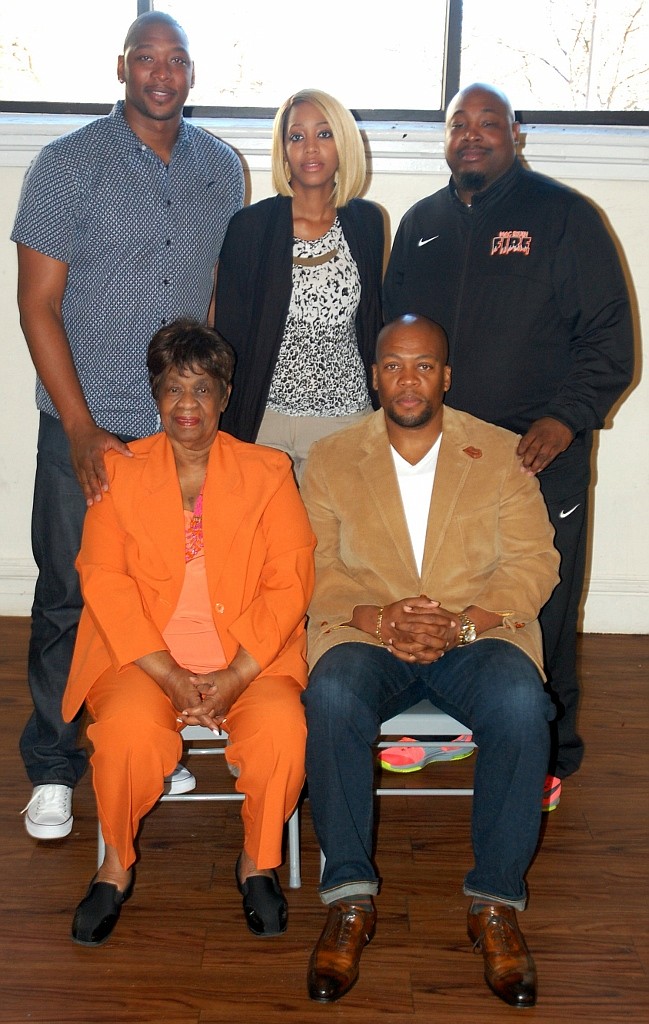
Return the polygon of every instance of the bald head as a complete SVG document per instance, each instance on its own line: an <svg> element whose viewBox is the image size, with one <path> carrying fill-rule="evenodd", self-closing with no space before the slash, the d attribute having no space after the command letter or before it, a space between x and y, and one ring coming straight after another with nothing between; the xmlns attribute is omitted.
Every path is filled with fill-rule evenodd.
<svg viewBox="0 0 649 1024"><path fill-rule="evenodd" d="M437 323L424 316L416 314L404 314L384 326L377 337L375 356L375 362L379 362L382 354L389 346L392 339L403 337L410 339L418 339L422 345L429 347L444 366L448 363L449 348L447 335L443 328Z"/></svg>
<svg viewBox="0 0 649 1024"><path fill-rule="evenodd" d="M462 109L465 103L479 97L481 103L485 109L498 110L503 113L512 125L515 120L513 108L506 94L495 86L485 83L476 82L465 87L452 98L447 108L446 123L454 115L457 109Z"/></svg>
<svg viewBox="0 0 649 1024"><path fill-rule="evenodd" d="M137 45L143 33L153 26L166 26L178 34L182 39L185 49L190 50L187 36L181 25L167 13L159 11L149 11L141 15L132 23L127 32L124 44L123 53Z"/></svg>
<svg viewBox="0 0 649 1024"><path fill-rule="evenodd" d="M447 111L445 137L445 154L460 200L470 205L473 195L486 190L511 167L515 160L520 128L508 98L497 88L481 83L475 83L462 89L450 103Z"/></svg>

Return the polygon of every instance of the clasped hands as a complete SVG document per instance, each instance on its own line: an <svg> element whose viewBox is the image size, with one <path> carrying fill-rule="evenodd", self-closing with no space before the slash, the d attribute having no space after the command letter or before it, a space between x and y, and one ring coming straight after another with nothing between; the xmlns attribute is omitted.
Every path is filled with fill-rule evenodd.
<svg viewBox="0 0 649 1024"><path fill-rule="evenodd" d="M166 691L183 724L204 726L214 731L219 731L225 717L233 704L247 686L237 672L231 667L203 674L195 674L179 667L167 681Z"/></svg>
<svg viewBox="0 0 649 1024"><path fill-rule="evenodd" d="M460 626L458 616L441 607L440 603L422 595L418 597L402 599L384 607L382 616L381 637L386 647L400 660L425 664L430 664L440 659L445 652L457 646Z"/></svg>

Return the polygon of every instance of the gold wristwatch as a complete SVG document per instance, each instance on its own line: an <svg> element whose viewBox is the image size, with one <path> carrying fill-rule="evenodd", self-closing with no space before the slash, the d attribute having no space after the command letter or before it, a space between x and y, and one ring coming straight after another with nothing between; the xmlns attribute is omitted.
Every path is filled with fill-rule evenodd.
<svg viewBox="0 0 649 1024"><path fill-rule="evenodd" d="M460 628L457 642L458 646L465 646L474 642L477 638L477 632L475 623L461 611L458 616L460 620Z"/></svg>

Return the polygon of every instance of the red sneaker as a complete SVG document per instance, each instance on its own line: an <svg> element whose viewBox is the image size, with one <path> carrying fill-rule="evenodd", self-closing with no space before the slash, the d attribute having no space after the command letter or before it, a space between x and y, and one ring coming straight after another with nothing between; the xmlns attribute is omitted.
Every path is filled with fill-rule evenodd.
<svg viewBox="0 0 649 1024"><path fill-rule="evenodd" d="M562 785L559 778L548 775L545 781L542 802L542 812L550 812L556 809L560 802Z"/></svg>
<svg viewBox="0 0 649 1024"><path fill-rule="evenodd" d="M472 742L472 734L459 736L448 745L428 744L424 746L415 745L417 741L409 737L403 737L400 742L409 746L396 746L383 749L379 752L379 761L382 768L388 771L405 773L418 771L431 762L456 760L466 758L473 753L475 746ZM457 746L458 743L471 744L466 746Z"/></svg>

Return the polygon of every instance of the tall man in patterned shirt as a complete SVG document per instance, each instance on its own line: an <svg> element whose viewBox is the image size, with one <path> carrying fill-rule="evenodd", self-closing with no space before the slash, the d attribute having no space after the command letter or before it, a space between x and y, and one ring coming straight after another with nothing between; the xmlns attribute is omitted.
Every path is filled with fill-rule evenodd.
<svg viewBox="0 0 649 1024"><path fill-rule="evenodd" d="M182 118L183 107L195 79L185 31L167 14L149 11L130 26L116 71L126 93L110 114L46 146L27 172L12 236L18 247L18 299L22 327L38 376L36 395L40 421L32 525L33 552L39 571L33 607L28 676L35 709L21 737L21 753L34 790L24 817L28 834L40 839L61 838L72 830L72 790L86 767L86 753L78 747L78 722L64 724L60 708L82 605L75 565L86 507L101 500L107 485L103 456L110 448L130 457L125 441L154 433L160 426L146 378L145 350L158 327L180 316L206 320L213 287L214 270L229 219L243 202L243 176L239 161L229 148Z"/></svg>

